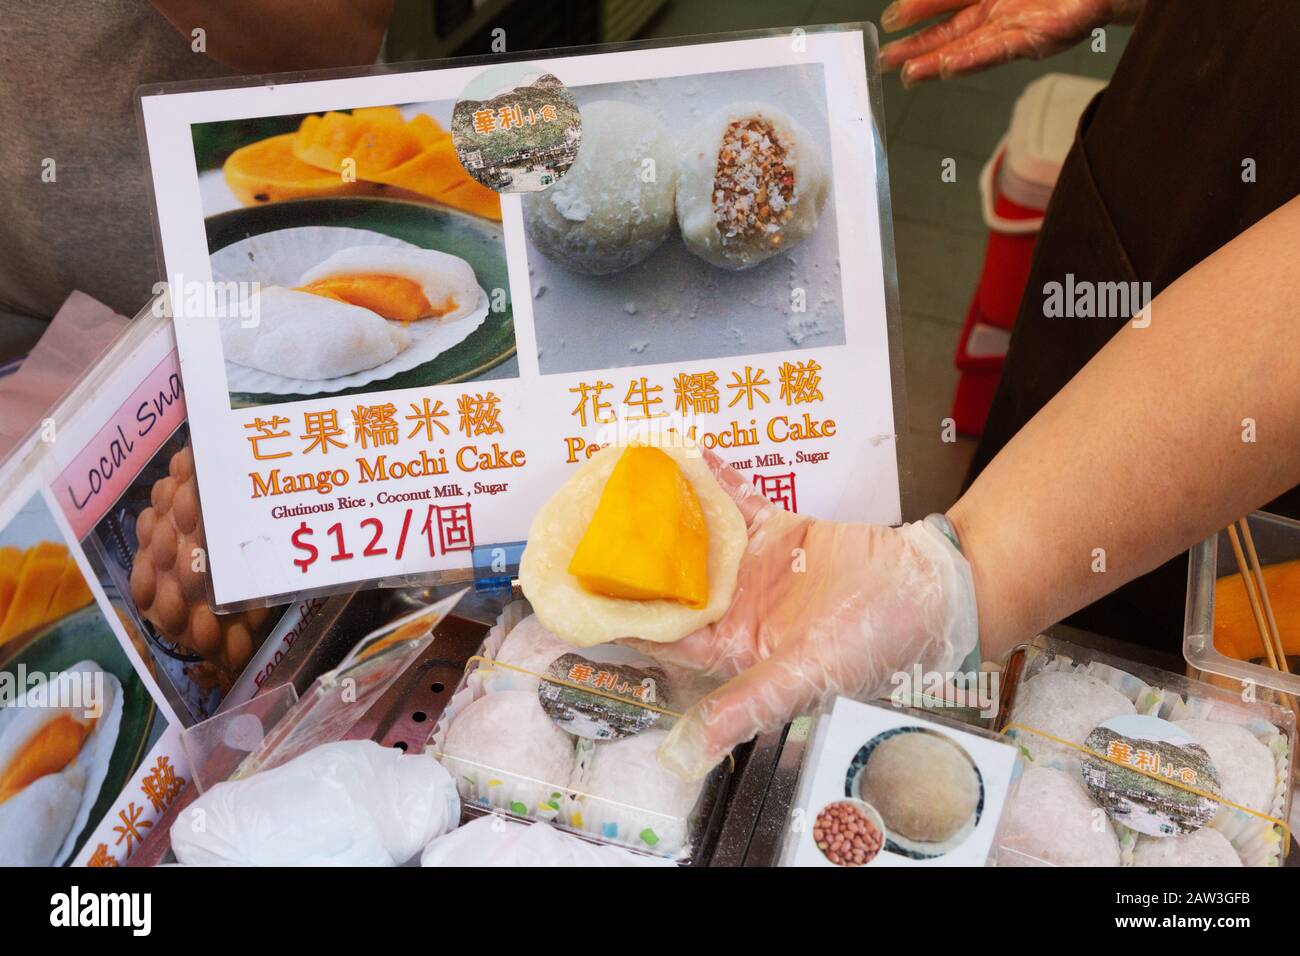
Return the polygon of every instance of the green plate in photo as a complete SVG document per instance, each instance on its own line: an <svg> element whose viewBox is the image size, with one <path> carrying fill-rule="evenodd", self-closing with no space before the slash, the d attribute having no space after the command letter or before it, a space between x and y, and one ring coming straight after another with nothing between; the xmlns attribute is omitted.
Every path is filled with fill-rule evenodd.
<svg viewBox="0 0 1300 956"><path fill-rule="evenodd" d="M54 622L32 635L15 655L4 662L4 669L14 673L21 662L29 672L53 673L65 670L82 661L90 661L119 680L123 689L123 711L117 739L114 745L107 772L85 828L78 838L77 850L117 799L146 755L157 710L155 703L129 661L98 607L93 604ZM142 793L139 801L147 800Z"/></svg>
<svg viewBox="0 0 1300 956"><path fill-rule="evenodd" d="M279 230L308 226L343 227L370 230L412 243L417 246L459 256L471 266L482 288L507 290L507 300L502 311L490 311L481 325L461 342L426 363L377 382L335 392L300 395L274 395L231 392L231 405L237 408L388 390L456 383L474 379L509 359L516 351L512 306L508 299L509 279L500 224L442 207L397 200L353 197L340 197L289 201L225 212L205 220L210 254L245 238Z"/></svg>

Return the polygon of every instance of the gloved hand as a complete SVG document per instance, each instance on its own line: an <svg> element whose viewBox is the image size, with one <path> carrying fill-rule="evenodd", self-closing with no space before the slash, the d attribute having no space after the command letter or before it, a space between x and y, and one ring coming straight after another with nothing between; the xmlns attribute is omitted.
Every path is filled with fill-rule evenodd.
<svg viewBox="0 0 1300 956"><path fill-rule="evenodd" d="M703 777L736 745L782 724L837 694L872 697L885 691L893 674L919 663L927 670L954 671L977 643L977 620L973 581L968 563L939 529L921 522L897 528L823 521L787 512L765 500L741 474L707 451L708 465L742 511L751 533L732 605L722 620L673 644L637 643L638 649L665 662L695 669L730 680L698 702L674 725L659 752L660 762L687 780Z"/></svg>
<svg viewBox="0 0 1300 956"><path fill-rule="evenodd" d="M946 20L886 45L881 51L880 66L885 72L902 65L901 80L905 87L937 77L945 79L965 75L1020 58L1043 59L1073 46L1097 27L1112 22L1133 22L1146 0L897 0L882 13L881 24L884 31L893 32L940 14L958 11Z"/></svg>

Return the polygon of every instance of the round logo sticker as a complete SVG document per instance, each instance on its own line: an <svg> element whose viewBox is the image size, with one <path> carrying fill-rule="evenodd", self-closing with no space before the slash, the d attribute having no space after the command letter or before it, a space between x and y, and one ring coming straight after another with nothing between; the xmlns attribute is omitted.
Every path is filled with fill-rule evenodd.
<svg viewBox="0 0 1300 956"><path fill-rule="evenodd" d="M666 681L663 672L651 666L643 667L631 663L609 660L603 661L567 652L549 666L546 676L553 679L539 681L539 700L545 713L564 730L577 736L597 740L616 740L648 729L659 722L666 695Z"/></svg>
<svg viewBox="0 0 1300 956"><path fill-rule="evenodd" d="M1104 722L1091 732L1084 743L1089 753L1082 758L1082 777L1086 787L1113 820L1145 835L1172 836L1189 833L1208 824L1221 807L1219 802L1206 794L1218 797L1222 792L1218 772L1205 749L1181 728L1163 719L1145 715L1123 715Z"/></svg>
<svg viewBox="0 0 1300 956"><path fill-rule="evenodd" d="M566 173L576 159L581 137L581 117L573 96L559 79L532 64L502 64L484 71L471 81L454 107L452 119L452 143L463 168L478 182L500 193L536 192L548 188Z"/></svg>

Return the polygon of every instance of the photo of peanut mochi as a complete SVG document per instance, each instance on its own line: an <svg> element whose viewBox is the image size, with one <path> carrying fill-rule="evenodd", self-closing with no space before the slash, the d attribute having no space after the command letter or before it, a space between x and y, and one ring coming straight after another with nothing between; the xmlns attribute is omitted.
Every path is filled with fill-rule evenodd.
<svg viewBox="0 0 1300 956"><path fill-rule="evenodd" d="M684 242L693 253L716 267L732 270L746 270L802 242L815 231L829 193L829 173L806 130L786 112L767 103L734 104L700 123L687 136L678 172L676 211Z"/></svg>

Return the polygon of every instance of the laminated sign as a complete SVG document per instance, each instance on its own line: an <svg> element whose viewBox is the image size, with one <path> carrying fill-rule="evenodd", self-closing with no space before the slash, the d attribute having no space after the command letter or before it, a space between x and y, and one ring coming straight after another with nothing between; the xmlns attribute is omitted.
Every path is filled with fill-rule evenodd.
<svg viewBox="0 0 1300 956"><path fill-rule="evenodd" d="M359 582L467 579L484 549L525 541L533 514L578 465L607 444L666 435L718 453L776 505L829 518L895 524L901 519L890 339L893 261L871 26L846 25L514 58L502 56L372 71L145 87L138 102L151 168L158 237L185 393L216 608L232 611L355 588Z"/></svg>
<svg viewBox="0 0 1300 956"><path fill-rule="evenodd" d="M126 865L194 775L180 736L187 727L252 698L321 609L322 600L311 598L217 617L207 605L207 563L184 400L171 324L148 307L67 396L49 412L42 430L26 439L0 467L0 857L0 865Z"/></svg>

